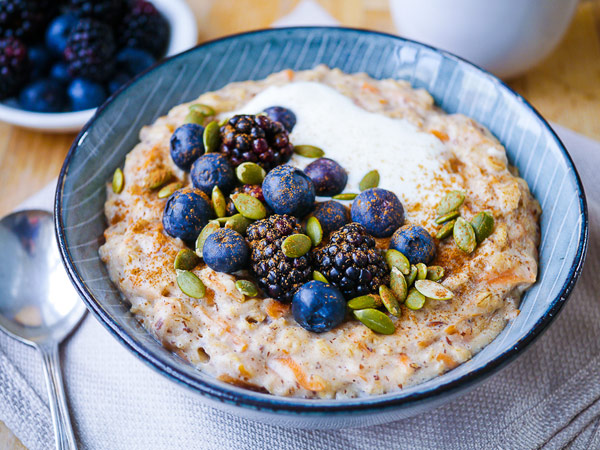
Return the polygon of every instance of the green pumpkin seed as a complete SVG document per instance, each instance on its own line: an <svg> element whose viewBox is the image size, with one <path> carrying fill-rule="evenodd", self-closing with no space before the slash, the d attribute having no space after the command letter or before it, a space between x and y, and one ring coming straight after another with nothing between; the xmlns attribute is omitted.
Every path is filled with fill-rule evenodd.
<svg viewBox="0 0 600 450"><path fill-rule="evenodd" d="M224 217L220 217L215 219L216 222L223 225L233 217L234 216L226 216ZM239 213L235 215L240 215Z"/></svg>
<svg viewBox="0 0 600 450"><path fill-rule="evenodd" d="M454 295L451 290L439 283L429 280L416 280L415 283L415 288L423 295L428 298L436 300L447 300L451 299Z"/></svg>
<svg viewBox="0 0 600 450"><path fill-rule="evenodd" d="M380 176L378 170L372 170L365 175L362 179L359 184L359 189L361 192L371 188L375 188L378 187L380 180Z"/></svg>
<svg viewBox="0 0 600 450"><path fill-rule="evenodd" d="M455 210L441 216L435 219L435 223L440 224L442 224L458 217L460 214L459 212Z"/></svg>
<svg viewBox="0 0 600 450"><path fill-rule="evenodd" d="M219 127L225 126L228 122L230 118L226 117L224 118L218 123Z"/></svg>
<svg viewBox="0 0 600 450"><path fill-rule="evenodd" d="M393 322L387 315L376 309L368 308L367 309L355 310L353 311L353 315L362 323L373 331L381 334L390 335L395 332L395 327Z"/></svg>
<svg viewBox="0 0 600 450"><path fill-rule="evenodd" d="M379 295L369 294L361 296L351 299L347 304L348 308L353 310L357 310L371 308L378 308L382 306L382 300Z"/></svg>
<svg viewBox="0 0 600 450"><path fill-rule="evenodd" d="M190 110L187 114L184 119L184 124L193 124L202 125L206 117L206 116L197 112L193 111Z"/></svg>
<svg viewBox="0 0 600 450"><path fill-rule="evenodd" d="M174 192L182 187L183 187L183 183L179 182L174 182L165 186L159 190L158 195L157 193L158 198L166 198L171 196Z"/></svg>
<svg viewBox="0 0 600 450"><path fill-rule="evenodd" d="M328 283L328 281L322 273L318 271L313 271L312 276L313 280L320 281L324 283Z"/></svg>
<svg viewBox="0 0 600 450"><path fill-rule="evenodd" d="M418 310L424 306L426 299L424 295L420 293L417 289L411 288L408 293L407 297L404 304L408 308L412 310Z"/></svg>
<svg viewBox="0 0 600 450"><path fill-rule="evenodd" d="M217 113L216 112L211 106L204 104L196 103L198 104L193 104L189 106L189 111L192 112L206 116L213 116Z"/></svg>
<svg viewBox="0 0 600 450"><path fill-rule="evenodd" d="M236 174L239 180L244 184L257 185L262 183L266 175L265 171L262 167L255 163L251 162L245 162L236 167Z"/></svg>
<svg viewBox="0 0 600 450"><path fill-rule="evenodd" d="M209 236L213 233L220 228L220 224L216 221L209 221L207 225L202 229L197 239L195 244L196 254L200 257L204 256L203 255L202 251L204 243Z"/></svg>
<svg viewBox="0 0 600 450"><path fill-rule="evenodd" d="M417 273L417 280L422 280L426 279L427 275L427 266L423 263L418 263L417 265L416 263Z"/></svg>
<svg viewBox="0 0 600 450"><path fill-rule="evenodd" d="M198 299L203 298L205 295L206 289L202 281L193 273L189 271L185 270L177 270L177 283L179 287L182 292L190 297Z"/></svg>
<svg viewBox="0 0 600 450"><path fill-rule="evenodd" d="M433 281L439 281L444 275L444 271L443 267L439 266L429 266L427 269L427 279Z"/></svg>
<svg viewBox="0 0 600 450"><path fill-rule="evenodd" d="M313 246L317 246L321 243L323 236L323 231L321 225L319 221L316 217L313 216L308 219L306 226L306 233L310 238L312 242Z"/></svg>
<svg viewBox="0 0 600 450"><path fill-rule="evenodd" d="M213 153L219 151L220 141L220 134L219 130L220 128L218 122L212 120L205 128L203 134L203 142L205 150L205 153Z"/></svg>
<svg viewBox="0 0 600 450"><path fill-rule="evenodd" d="M389 313L397 317L401 317L401 310L400 305L393 290L382 284L379 288L379 294L381 298L383 304Z"/></svg>
<svg viewBox="0 0 600 450"><path fill-rule="evenodd" d="M456 222L456 220L452 220L450 221L445 223L440 229L437 233L435 237L439 240L443 239L451 235L453 231L454 226Z"/></svg>
<svg viewBox="0 0 600 450"><path fill-rule="evenodd" d="M481 242L492 234L494 227L494 218L490 213L486 212L480 212L475 216L471 222L471 224L475 233L477 243L481 243Z"/></svg>
<svg viewBox="0 0 600 450"><path fill-rule="evenodd" d="M285 256L292 258L296 258L300 257L304 255L310 251L312 245L312 241L307 235L301 234L294 234L289 236L282 242L281 247L283 252Z"/></svg>
<svg viewBox="0 0 600 450"><path fill-rule="evenodd" d="M397 268L402 274L407 275L410 273L410 263L406 256L400 252L394 249L388 249L385 254L385 259L390 269Z"/></svg>
<svg viewBox="0 0 600 450"><path fill-rule="evenodd" d="M217 217L224 217L226 214L226 209L227 203L226 199L224 195L218 186L214 186L212 191L211 198L214 210Z"/></svg>
<svg viewBox="0 0 600 450"><path fill-rule="evenodd" d="M359 195L355 193L341 193L343 194L338 194L333 196L332 198L336 200L353 200Z"/></svg>
<svg viewBox="0 0 600 450"><path fill-rule="evenodd" d="M236 214L228 218L225 222L224 227L232 229L240 234L244 236L248 227L252 222L251 220L245 217L240 214Z"/></svg>
<svg viewBox="0 0 600 450"><path fill-rule="evenodd" d="M192 270L200 263L200 259L198 255L193 251L187 248L183 248L185 249L180 250L176 256L174 262L174 268L182 270Z"/></svg>
<svg viewBox="0 0 600 450"><path fill-rule="evenodd" d="M442 216L448 213L456 210L463 204L465 197L463 193L459 191L451 191L441 200L437 208L437 215Z"/></svg>
<svg viewBox="0 0 600 450"><path fill-rule="evenodd" d="M145 179L145 187L151 190L154 190L159 188L170 182L174 177L173 173L168 169L155 169L148 174Z"/></svg>
<svg viewBox="0 0 600 450"><path fill-rule="evenodd" d="M117 168L114 173L113 176L112 185L112 189L114 193L118 194L122 192L124 185L124 176L123 171L119 168Z"/></svg>
<svg viewBox="0 0 600 450"><path fill-rule="evenodd" d="M304 157L311 158L319 158L325 155L324 151L320 148L312 145L295 145L294 148L294 152L299 155Z"/></svg>
<svg viewBox="0 0 600 450"><path fill-rule="evenodd" d="M465 220L460 216L456 221L453 230L453 234L454 240L459 249L468 254L469 254L475 250L477 243L475 233L470 223Z"/></svg>
<svg viewBox="0 0 600 450"><path fill-rule="evenodd" d="M235 284L238 291L242 294L249 297L256 297L258 294L258 290L256 286L252 281L246 280L237 280Z"/></svg>
<svg viewBox="0 0 600 450"><path fill-rule="evenodd" d="M266 217L267 213L265 206L259 200L252 196L247 194L242 193L238 193L231 196L231 198L238 212L248 219L257 220L262 219Z"/></svg>
<svg viewBox="0 0 600 450"><path fill-rule="evenodd" d="M396 295L399 302L403 302L406 298L408 290L407 282L403 274L394 266L391 271L390 280L390 286L393 291Z"/></svg>
<svg viewBox="0 0 600 450"><path fill-rule="evenodd" d="M413 284L417 277L418 271L417 267L415 265L411 265L409 274L406 278L407 284L409 287Z"/></svg>

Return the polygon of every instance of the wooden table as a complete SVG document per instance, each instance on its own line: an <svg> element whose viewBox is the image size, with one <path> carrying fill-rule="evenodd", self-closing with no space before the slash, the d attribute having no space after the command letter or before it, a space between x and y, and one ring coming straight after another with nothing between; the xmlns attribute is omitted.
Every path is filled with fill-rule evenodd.
<svg viewBox="0 0 600 450"><path fill-rule="evenodd" d="M533 104L546 118L600 141L600 0L594 0L581 3L574 20L561 44L546 60L523 76L513 80L509 84ZM0 198L0 215L4 215L25 199L43 187L58 174L64 158L74 138L74 134L47 134L27 130L0 123L0 184L2 191ZM268 27L273 21L291 11L300 0L187 0L194 10L199 26L199 40L203 41L232 33ZM394 27L389 14L387 0L318 0L320 4L344 25L394 32ZM21 449L25 448L0 421L0 449Z"/></svg>

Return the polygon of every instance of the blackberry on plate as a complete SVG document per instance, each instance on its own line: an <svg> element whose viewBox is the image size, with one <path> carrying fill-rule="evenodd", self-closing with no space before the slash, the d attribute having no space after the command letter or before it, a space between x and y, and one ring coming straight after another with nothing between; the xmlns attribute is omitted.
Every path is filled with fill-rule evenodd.
<svg viewBox="0 0 600 450"><path fill-rule="evenodd" d="M357 223L350 223L332 234L329 243L314 252L313 260L316 270L320 271L331 284L336 285L347 299L378 292L379 285L389 285L389 270L383 257L377 248L374 238L368 234L364 226Z"/></svg>
<svg viewBox="0 0 600 450"><path fill-rule="evenodd" d="M44 25L56 14L58 3L56 0L2 0L0 3L0 37L15 37L24 40L28 42L44 31Z"/></svg>
<svg viewBox="0 0 600 450"><path fill-rule="evenodd" d="M26 81L29 64L28 63L28 53L24 44L16 38L9 37L0 39L0 101L15 94Z"/></svg>
<svg viewBox="0 0 600 450"><path fill-rule="evenodd" d="M273 215L265 219L260 220L250 225L247 230L247 237L251 250L250 254L251 270L257 279L260 286L269 296L283 302L290 302L297 289L312 278L312 268L310 262L310 253L297 258L286 257L281 248L282 241L290 235L303 232L297 218L286 215Z"/></svg>
<svg viewBox="0 0 600 450"><path fill-rule="evenodd" d="M143 0L134 0L129 11L125 16L119 31L120 47L131 47L149 51L156 58L161 58L166 52L170 37L170 29L167 21L151 2Z"/></svg>
<svg viewBox="0 0 600 450"><path fill-rule="evenodd" d="M81 17L88 17L113 25L119 21L125 11L126 1L124 0L68 0L68 9L73 13Z"/></svg>
<svg viewBox="0 0 600 450"><path fill-rule="evenodd" d="M85 18L78 21L78 22L72 30L69 35L64 53L65 60L69 65L69 72L72 77L81 77L100 82L107 80L112 74L114 67L114 61L115 43L112 29L108 25L93 19Z"/></svg>
<svg viewBox="0 0 600 450"><path fill-rule="evenodd" d="M293 147L289 140L289 135L281 123L273 121L266 116L242 115L235 115L227 123L220 128L221 144L220 150L230 161L234 168L244 162L250 161L258 164L264 168L267 172L276 166L285 163L292 157Z"/></svg>

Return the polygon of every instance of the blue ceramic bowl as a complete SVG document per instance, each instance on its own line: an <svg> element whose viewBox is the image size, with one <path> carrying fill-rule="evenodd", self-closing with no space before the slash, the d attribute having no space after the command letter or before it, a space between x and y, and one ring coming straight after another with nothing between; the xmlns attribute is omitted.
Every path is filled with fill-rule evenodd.
<svg viewBox="0 0 600 450"><path fill-rule="evenodd" d="M335 428L375 424L402 418L442 403L472 387L521 353L550 323L564 304L581 270L585 255L588 232L586 205L582 185L569 155L551 128L527 102L492 75L456 57L427 46L385 34L343 28L292 28L267 30L238 35L207 43L170 59L137 78L100 109L75 140L62 169L57 188L55 210L57 234L63 259L72 280L91 312L127 348L160 373L200 394L211 404L243 416L276 424L300 427ZM374 78L407 79L414 87L427 89L442 108L451 113L464 113L488 127L506 147L510 161L516 165L542 206L539 280L523 297L520 315L510 323L498 337L471 360L442 376L392 394L345 400L309 400L279 397L248 391L219 381L198 371L155 341L135 320L109 279L98 252L105 226L103 211L105 184L137 141L140 128L167 113L170 108L234 81L259 79L286 68L297 70L309 69L321 63L349 72L366 72Z"/></svg>

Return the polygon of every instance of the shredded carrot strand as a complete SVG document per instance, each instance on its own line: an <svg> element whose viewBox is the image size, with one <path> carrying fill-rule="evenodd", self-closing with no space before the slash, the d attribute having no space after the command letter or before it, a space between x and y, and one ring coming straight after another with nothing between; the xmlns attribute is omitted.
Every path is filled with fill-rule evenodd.
<svg viewBox="0 0 600 450"><path fill-rule="evenodd" d="M432 130L431 133L432 134L436 136L439 139L444 142L449 140L449 137L445 132L437 130Z"/></svg>
<svg viewBox="0 0 600 450"><path fill-rule="evenodd" d="M299 364L298 364L291 358L280 358L279 361L291 369L296 379L301 386L306 389L312 391L319 391L323 390L325 386L319 381L315 380L309 379L307 375Z"/></svg>

